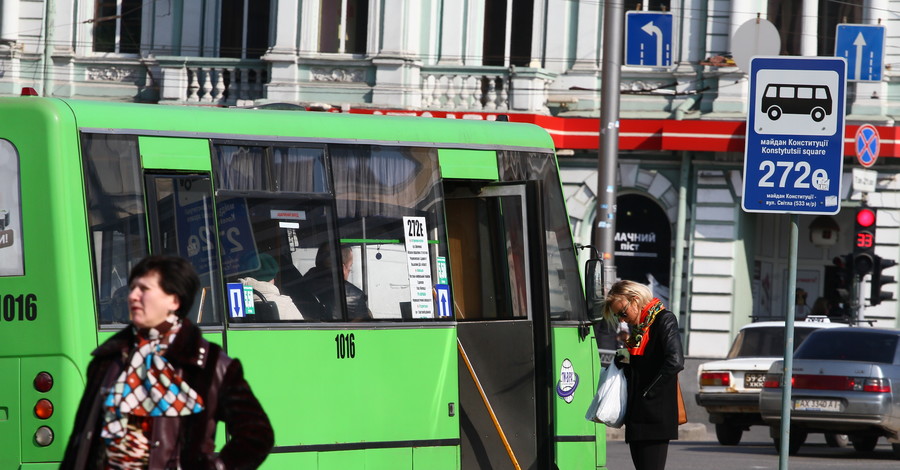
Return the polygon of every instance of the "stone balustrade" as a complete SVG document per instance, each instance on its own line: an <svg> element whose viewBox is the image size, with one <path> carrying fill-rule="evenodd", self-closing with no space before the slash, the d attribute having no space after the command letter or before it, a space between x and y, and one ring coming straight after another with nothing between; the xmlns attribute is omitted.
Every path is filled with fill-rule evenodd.
<svg viewBox="0 0 900 470"><path fill-rule="evenodd" d="M509 99L511 91L511 83L508 69L501 67L474 67L448 69L440 67L422 67L421 72L421 104L423 109L460 110L471 111L505 111L509 109Z"/></svg>
<svg viewBox="0 0 900 470"><path fill-rule="evenodd" d="M268 79L267 65L262 61L234 59L213 58L157 57L161 77L160 84L160 103L229 106L247 106L264 97L264 87Z"/></svg>

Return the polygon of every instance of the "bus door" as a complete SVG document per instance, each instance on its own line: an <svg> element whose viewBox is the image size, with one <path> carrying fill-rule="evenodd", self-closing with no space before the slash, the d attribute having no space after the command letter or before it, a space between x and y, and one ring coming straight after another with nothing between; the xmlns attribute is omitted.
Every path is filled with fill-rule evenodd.
<svg viewBox="0 0 900 470"><path fill-rule="evenodd" d="M494 469L515 468L514 461L522 468L548 468L553 459L550 439L547 383L544 371L548 370L546 268L542 252L544 232L538 228L543 218L539 195L539 182L493 185L474 190L469 187L445 185L446 205L454 311L458 323L461 462L464 469Z"/></svg>

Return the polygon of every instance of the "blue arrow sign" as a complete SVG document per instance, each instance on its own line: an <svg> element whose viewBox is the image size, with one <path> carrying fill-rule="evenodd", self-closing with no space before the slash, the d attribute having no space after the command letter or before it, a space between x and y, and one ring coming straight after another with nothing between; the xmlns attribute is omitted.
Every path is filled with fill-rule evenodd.
<svg viewBox="0 0 900 470"><path fill-rule="evenodd" d="M237 318L244 317L244 291L242 283L227 283L228 303L228 312L232 318Z"/></svg>
<svg viewBox="0 0 900 470"><path fill-rule="evenodd" d="M750 85L745 154L742 208L748 212L814 214L836 214L840 210L845 110L846 61L841 58L781 56L777 57L754 57L750 63Z"/></svg>
<svg viewBox="0 0 900 470"><path fill-rule="evenodd" d="M667 67L672 66L673 40L673 13L661 12L650 12L630 11L626 13L625 38L625 65L634 66Z"/></svg>
<svg viewBox="0 0 900 470"><path fill-rule="evenodd" d="M435 287L437 294L438 316L442 318L446 317L450 317L452 313L449 286L445 284L436 284Z"/></svg>
<svg viewBox="0 0 900 470"><path fill-rule="evenodd" d="M847 81L881 81L883 76L885 37L885 25L838 24L836 32L835 47L835 56L847 59Z"/></svg>

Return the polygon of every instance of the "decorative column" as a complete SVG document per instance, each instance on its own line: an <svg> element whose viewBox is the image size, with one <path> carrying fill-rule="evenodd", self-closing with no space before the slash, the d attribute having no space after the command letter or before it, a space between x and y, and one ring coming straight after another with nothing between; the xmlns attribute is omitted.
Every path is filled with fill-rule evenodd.
<svg viewBox="0 0 900 470"><path fill-rule="evenodd" d="M885 68L881 82L854 82L848 83L848 93L851 99L847 109L848 119L863 120L872 124L887 123L892 120L887 116L888 71ZM867 24L877 24L888 25L889 0L864 0L862 9L864 17L862 23ZM882 60L884 64L892 63L887 59L890 48L886 46ZM891 40L889 27L885 39L886 43ZM851 90L856 91L850 95Z"/></svg>
<svg viewBox="0 0 900 470"><path fill-rule="evenodd" d="M264 97L266 101L274 101L295 102L299 101L299 75L297 63L298 53L298 29L301 13L296 1L277 1L276 13L273 18L276 32L275 43L261 58L271 64L271 75L265 89ZM303 20L315 18L312 22L303 23L314 33L318 33L318 13L320 5L318 1L303 1ZM317 44L309 44L315 40L307 34L303 37L304 47L313 47L311 53L317 51Z"/></svg>
<svg viewBox="0 0 900 470"><path fill-rule="evenodd" d="M395 28L387 28L382 31L382 48L372 62L376 69L376 83L372 97L372 103L376 105L406 108L421 108L420 70L422 61L417 60L419 51L415 41L419 36L418 26L423 19L421 13L421 3L417 0L389 0L384 2L381 14L393 24L402 25Z"/></svg>

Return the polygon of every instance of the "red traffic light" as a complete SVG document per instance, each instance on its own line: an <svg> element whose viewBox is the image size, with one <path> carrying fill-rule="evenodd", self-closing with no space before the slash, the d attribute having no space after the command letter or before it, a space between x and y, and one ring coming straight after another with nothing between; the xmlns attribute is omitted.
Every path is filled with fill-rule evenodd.
<svg viewBox="0 0 900 470"><path fill-rule="evenodd" d="M876 218L875 212L872 210L867 208L863 208L858 211L856 215L856 223L861 227L869 227L875 224Z"/></svg>

